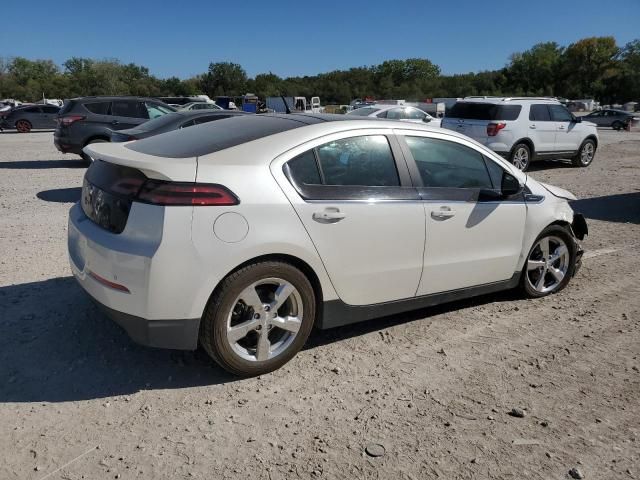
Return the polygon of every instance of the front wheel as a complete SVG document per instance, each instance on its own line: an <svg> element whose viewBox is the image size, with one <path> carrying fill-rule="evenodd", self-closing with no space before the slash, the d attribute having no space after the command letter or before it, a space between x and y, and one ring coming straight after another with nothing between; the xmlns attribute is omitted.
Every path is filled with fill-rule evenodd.
<svg viewBox="0 0 640 480"><path fill-rule="evenodd" d="M249 265L228 276L215 291L206 308L201 322L200 342L209 355L222 367L235 375L246 376L260 375L278 369L296 355L306 341L313 327L316 308L315 294L311 284L305 275L291 264L274 261L268 261Z"/></svg>
<svg viewBox="0 0 640 480"><path fill-rule="evenodd" d="M515 146L512 151L510 158L511 163L517 168L522 171L526 171L529 167L531 160L531 151L528 145L521 143Z"/></svg>
<svg viewBox="0 0 640 480"><path fill-rule="evenodd" d="M596 145L594 141L590 139L586 139L582 144L576 156L572 160L573 166L584 167L588 167L592 162L595 156L596 149Z"/></svg>
<svg viewBox="0 0 640 480"><path fill-rule="evenodd" d="M576 246L571 234L564 227L553 225L544 229L534 243L528 255L523 271L521 281L521 288L528 297L542 297L562 290L567 284L574 273L576 258Z"/></svg>

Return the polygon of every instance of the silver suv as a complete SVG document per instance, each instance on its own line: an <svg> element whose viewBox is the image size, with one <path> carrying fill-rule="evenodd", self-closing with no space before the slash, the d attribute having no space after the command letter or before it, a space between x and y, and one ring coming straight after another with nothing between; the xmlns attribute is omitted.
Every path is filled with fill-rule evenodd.
<svg viewBox="0 0 640 480"><path fill-rule="evenodd" d="M570 159L575 166L586 167L593 161L598 143L596 125L576 117L554 98L514 97L510 98L494 97L466 97L454 105L442 122L441 126L464 134L493 150L510 161L523 172L528 169L532 160L565 158Z"/></svg>

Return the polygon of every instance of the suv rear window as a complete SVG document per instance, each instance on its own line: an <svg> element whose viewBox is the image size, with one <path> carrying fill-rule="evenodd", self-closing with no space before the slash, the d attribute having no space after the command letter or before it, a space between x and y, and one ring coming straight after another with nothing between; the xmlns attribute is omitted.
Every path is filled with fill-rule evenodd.
<svg viewBox="0 0 640 480"><path fill-rule="evenodd" d="M94 102L92 103L87 103L84 105L86 109L93 113L103 115L111 115L111 102Z"/></svg>
<svg viewBox="0 0 640 480"><path fill-rule="evenodd" d="M471 102L457 102L451 109L447 115L448 117L475 120L488 120L492 121L501 120L517 120L522 108L521 105L498 105L489 103Z"/></svg>

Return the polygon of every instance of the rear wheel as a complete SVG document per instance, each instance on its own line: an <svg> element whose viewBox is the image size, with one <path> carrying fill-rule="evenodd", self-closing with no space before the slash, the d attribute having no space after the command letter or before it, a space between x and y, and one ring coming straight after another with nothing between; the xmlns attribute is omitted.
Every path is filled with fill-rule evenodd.
<svg viewBox="0 0 640 480"><path fill-rule="evenodd" d="M624 124L623 123L619 121L615 121L612 125L612 127L614 130L618 130L618 131L623 129L624 128Z"/></svg>
<svg viewBox="0 0 640 480"><path fill-rule="evenodd" d="M594 141L590 139L586 139L582 144L576 156L572 160L573 165L580 167L585 167L589 166L592 162L594 158L596 150L596 145Z"/></svg>
<svg viewBox="0 0 640 480"><path fill-rule="evenodd" d="M539 235L530 251L522 273L521 288L528 297L542 297L559 291L565 287L574 273L576 257L575 243L567 229L557 225L548 227Z"/></svg>
<svg viewBox="0 0 640 480"><path fill-rule="evenodd" d="M93 159L83 151L81 154L81 156L84 161L87 165L88 166L92 163ZM85 146L88 145L98 143L108 143L108 140L99 138L98 139L94 139L88 142Z"/></svg>
<svg viewBox="0 0 640 480"><path fill-rule="evenodd" d="M202 319L200 333L200 342L209 355L226 370L239 376L255 376L278 369L292 358L304 345L314 325L316 303L312 285L304 274L292 265L282 262L268 261L249 265L228 276L216 290L209 302Z"/></svg>
<svg viewBox="0 0 640 480"><path fill-rule="evenodd" d="M16 130L20 133L27 133L31 131L32 127L32 126L29 121L25 120L18 120L16 123Z"/></svg>
<svg viewBox="0 0 640 480"><path fill-rule="evenodd" d="M510 160L513 165L517 168L522 171L526 171L529 167L531 159L531 151L528 145L522 143L518 143L513 149L510 156Z"/></svg>

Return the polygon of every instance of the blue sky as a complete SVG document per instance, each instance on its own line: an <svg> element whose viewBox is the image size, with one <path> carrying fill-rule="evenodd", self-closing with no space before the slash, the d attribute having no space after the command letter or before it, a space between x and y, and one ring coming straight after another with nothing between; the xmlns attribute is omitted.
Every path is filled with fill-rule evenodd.
<svg viewBox="0 0 640 480"><path fill-rule="evenodd" d="M510 0L482 0L291 1L287 0L218 2L214 1L113 0L107 1L40 0L18 1L2 0L0 15L0 56L22 56L33 59L49 58L60 64L69 57L114 58L147 66L152 73L161 77L174 76L185 78L206 71L210 61L232 61L241 64L249 75L271 71L281 76L313 74L356 66L377 64L387 59L418 57L430 59L449 74L500 68L505 65L511 53L527 49L537 42L555 41L564 46L586 36L614 35L619 45L640 37L640 0Z"/></svg>

